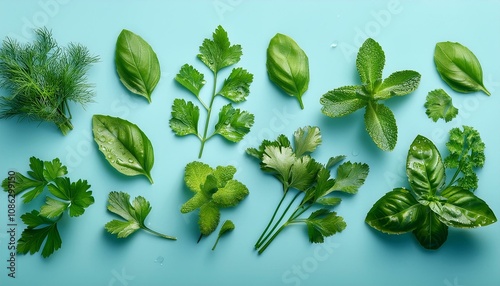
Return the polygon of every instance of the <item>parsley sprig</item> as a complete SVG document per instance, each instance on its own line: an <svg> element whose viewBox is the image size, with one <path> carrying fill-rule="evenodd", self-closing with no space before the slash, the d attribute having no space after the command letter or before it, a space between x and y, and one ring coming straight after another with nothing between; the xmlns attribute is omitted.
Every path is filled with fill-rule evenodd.
<svg viewBox="0 0 500 286"><path fill-rule="evenodd" d="M86 208L94 203L94 198L90 190L90 186L86 180L80 180L73 182L66 176L67 168L62 164L58 158L51 161L43 161L35 157L30 157L30 170L27 177L16 171L14 183L10 179L6 179L2 182L2 186L5 191L14 191L15 196L24 192L22 197L24 203L28 203L47 190L51 196L47 195L44 203L39 210L34 210L22 215L21 219L27 226L22 233L17 245L17 251L22 254L28 253L33 254L39 252L45 240L45 243L41 253L44 258L48 257L62 246L62 241L57 226L59 221L64 217L66 211L70 217L77 217L83 214Z"/></svg>
<svg viewBox="0 0 500 286"><path fill-rule="evenodd" d="M324 165L318 162L309 155L322 143L320 128L308 126L299 129L294 133L293 146L286 136L281 135L274 141L264 140L259 148L250 148L246 150L248 154L260 160L261 169L277 178L283 184L283 196L275 209L269 222L256 243L255 247L259 254L263 253L276 237L288 226L296 224L306 224L310 242L315 243L323 243L325 238L345 229L346 224L342 217L330 209L341 202L341 198L330 196L330 194L337 191L353 194L357 193L358 189L362 186L369 172L368 164L346 162L338 165L336 178L331 178L330 169L339 164L345 157L341 156L333 157ZM322 207L309 214L307 218L301 217L311 208L318 205ZM293 196L288 205L284 206L285 197ZM302 196L302 200L296 205L296 200ZM292 190L297 190L294 195ZM288 219L284 220L288 213Z"/></svg>
<svg viewBox="0 0 500 286"><path fill-rule="evenodd" d="M219 90L218 81L219 73L222 69L235 64L239 61L242 54L242 49L240 45L231 45L226 32L220 25L213 34L213 39L205 39L199 49L198 57L213 73L213 85L210 99L208 105L200 96L200 91L206 83L204 75L192 66L187 64L183 65L174 79L195 96L207 113L203 131L198 129L200 113L200 108L192 102L181 99L175 99L172 107L171 118L168 124L177 136L195 135L201 141L201 145L198 157L201 158L206 141L216 135L220 135L232 142L240 142L249 131L254 122L254 115L234 108L231 103L223 106L219 112L219 118L211 134L209 134L210 120L215 99L219 95L236 104L245 101L249 93L249 88L254 76L243 68L234 68Z"/></svg>

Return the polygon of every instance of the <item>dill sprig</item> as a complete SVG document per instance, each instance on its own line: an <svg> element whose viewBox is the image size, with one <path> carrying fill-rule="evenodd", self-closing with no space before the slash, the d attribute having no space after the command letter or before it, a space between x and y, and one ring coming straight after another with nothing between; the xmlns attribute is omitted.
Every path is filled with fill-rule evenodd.
<svg viewBox="0 0 500 286"><path fill-rule="evenodd" d="M35 29L36 38L33 43L21 44L15 40L7 37L3 42L0 52L0 86L11 94L0 98L0 118L7 118L17 116L22 120L46 121L54 123L65 136L73 128L68 101L79 103L83 106L92 101L93 96L92 85L87 83L86 73L89 69L89 65L97 62L99 58L90 54L87 48L79 44L70 43L67 47L59 47L48 28Z"/></svg>

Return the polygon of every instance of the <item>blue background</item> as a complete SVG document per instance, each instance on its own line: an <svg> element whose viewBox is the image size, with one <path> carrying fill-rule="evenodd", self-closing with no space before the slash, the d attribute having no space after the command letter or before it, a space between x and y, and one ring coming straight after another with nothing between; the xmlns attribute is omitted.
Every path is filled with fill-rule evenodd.
<svg viewBox="0 0 500 286"><path fill-rule="evenodd" d="M499 1L247 1L243 0L177 1L86 1L66 0L1 1L0 6L0 36L31 42L33 28L47 26L62 46L72 42L82 43L101 59L88 73L89 82L95 83L96 101L83 109L77 105L72 108L74 129L65 137L52 125L12 120L0 120L0 175L6 177L9 170L27 172L30 155L49 161L57 156L68 166L71 179L88 179L96 201L81 217L62 220L59 228L63 242L62 248L46 260L39 255L17 255L16 279L7 277L7 198L4 192L0 196L0 285L377 285L436 285L449 286L500 285L500 246L500 224L472 230L451 229L446 243L438 251L428 251L420 247L412 235L388 236L373 230L364 223L365 215L376 200L394 187L407 186L404 168L407 149L417 134L431 138L444 155L448 129L466 124L479 130L486 145L486 164L479 173L480 185L476 194L487 202L496 214L500 216L500 194L497 183L500 160L498 128L500 99L500 35ZM243 46L243 57L237 65L253 73L254 81L247 101L236 106L255 114L255 125L242 142L232 145L218 137L208 141L202 161L212 166L232 164L238 168L235 178L247 185L251 194L236 208L223 211L221 220L230 219L236 223L236 230L222 238L215 252L210 250L215 240L215 233L197 244L198 233L195 213L184 215L178 209L191 195L183 183L184 165L197 159L199 143L195 137L176 137L168 126L173 98L194 99L172 79L184 63L192 64L210 79L209 71L196 58L202 39L209 38L219 23L228 31L230 42ZM345 197L336 210L345 218L348 227L322 244L309 244L304 226L291 227L282 233L260 257L252 248L281 196L279 181L260 171L257 162L244 153L245 148L255 147L264 139L273 139L282 133L290 137L296 129L306 125L317 125L322 129L323 143L314 155L322 163L331 156L345 154L349 160L369 163L371 170L365 184L357 195ZM397 70L412 69L422 73L420 88L410 95L385 102L394 111L399 128L399 140L393 152L384 152L376 148L364 130L362 111L336 120L321 114L320 96L333 88L360 83L354 64L358 47L368 37L372 37L381 44L386 54L384 77ZM148 135L154 146L155 164L152 172L153 186L143 177L125 177L117 172L106 162L92 138L91 118L94 113L118 116L135 123ZM124 27L142 36L156 50L161 66L162 76L149 105L145 99L131 94L119 82L114 65L114 51L117 36ZM278 32L293 37L309 56L311 78L309 89L304 96L305 109L301 111L296 100L285 95L268 80L265 67L265 52L270 39ZM438 77L433 60L434 45L441 41L458 41L473 51L482 64L485 84L492 94L473 93L468 95L455 93ZM178 241L167 241L141 231L122 241L106 233L103 225L115 217L105 209L109 191L124 191L135 197L142 194L154 207L147 220L150 228L178 237ZM425 115L424 103L427 92L442 87L451 95L460 113L451 123L433 122ZM25 205L17 202L18 238L24 228L18 216L39 206L40 201ZM206 97L212 85L207 84L201 95ZM216 102L216 111L225 102L219 98ZM230 73L228 68L221 73L221 79Z"/></svg>

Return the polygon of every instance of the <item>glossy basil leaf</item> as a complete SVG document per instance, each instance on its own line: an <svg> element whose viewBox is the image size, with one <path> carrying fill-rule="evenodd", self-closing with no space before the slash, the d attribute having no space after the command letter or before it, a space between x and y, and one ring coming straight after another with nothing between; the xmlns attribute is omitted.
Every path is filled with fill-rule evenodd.
<svg viewBox="0 0 500 286"><path fill-rule="evenodd" d="M409 191L403 188L397 188L392 191L387 193L374 204L368 213L365 219L365 222L372 227L382 232L392 234L400 234L412 231L417 228L423 218L424 213L423 210L424 207L417 201Z"/></svg>
<svg viewBox="0 0 500 286"><path fill-rule="evenodd" d="M448 200L442 203L438 203L439 207L437 210L432 209L440 216L441 221L449 226L464 228L470 228L484 226L491 224L497 221L497 219L495 215L488 205L482 200L469 191L459 187L449 187L440 194Z"/></svg>
<svg viewBox="0 0 500 286"><path fill-rule="evenodd" d="M161 74L159 62L156 54L148 43L144 39L130 31L124 29L118 37L116 45L115 60L116 67L120 80L129 91L144 97L151 103L151 95L160 79Z"/></svg>
<svg viewBox="0 0 500 286"><path fill-rule="evenodd" d="M410 185L418 198L429 195L433 196L444 187L445 181L445 171L441 156L435 145L430 140L423 136L419 135L413 140L408 153L406 167L406 171Z"/></svg>
<svg viewBox="0 0 500 286"><path fill-rule="evenodd" d="M429 249L437 249L446 241L448 234L448 226L441 222L438 215L432 211L428 208L424 208L424 212L422 215L422 222L413 232L418 241L424 248Z"/></svg>
<svg viewBox="0 0 500 286"><path fill-rule="evenodd" d="M362 84L365 85L366 89L371 92L374 91L377 86L381 82L382 78L382 73L385 63L385 55L381 47L374 39L368 38L362 45L359 50L356 61L356 66L361 79Z"/></svg>
<svg viewBox="0 0 500 286"><path fill-rule="evenodd" d="M449 42L441 42L436 44L434 55L434 59L438 73L441 77L450 87L456 91L466 93L477 91L482 91L488 95L490 95L490 93L483 84L483 74L481 66L476 56L466 47L459 43Z"/></svg>
<svg viewBox="0 0 500 286"><path fill-rule="evenodd" d="M138 126L126 120L120 118L102 115L94 115L92 119L93 131L94 139L106 159L116 170L125 175L130 176L143 175L147 177L152 184L153 182L150 173L154 163L154 159L153 146L148 138Z"/></svg>
<svg viewBox="0 0 500 286"><path fill-rule="evenodd" d="M364 117L366 129L368 133L376 145L381 149L385 151L389 151L393 150L397 142L397 128L396 121L394 115L390 109L386 106L382 104L378 104L373 102L369 102L366 108L365 115Z"/></svg>
<svg viewBox="0 0 500 286"><path fill-rule="evenodd" d="M305 53L293 39L286 35L278 33L270 41L267 51L267 59L266 64L268 75L271 81L286 92L289 95L297 98L302 109L304 108L302 100L302 96L308 88L310 78L308 57Z"/></svg>
<svg viewBox="0 0 500 286"><path fill-rule="evenodd" d="M380 100L387 99L394 96L403 96L408 94L414 91L418 88L420 81L421 76L418 72L410 70L401 71L395 72L388 77L389 78L384 79L382 83L378 88L376 92L373 96L374 99Z"/></svg>
<svg viewBox="0 0 500 286"><path fill-rule="evenodd" d="M327 116L335 118L344 116L354 112L366 106L368 101L368 97L364 97L359 93L360 87L358 86L344 86L325 93L320 100L322 107L321 112Z"/></svg>

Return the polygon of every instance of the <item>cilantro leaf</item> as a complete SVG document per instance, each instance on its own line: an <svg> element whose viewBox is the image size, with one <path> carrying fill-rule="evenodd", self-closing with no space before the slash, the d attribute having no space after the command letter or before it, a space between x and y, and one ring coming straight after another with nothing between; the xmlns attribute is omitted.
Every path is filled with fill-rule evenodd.
<svg viewBox="0 0 500 286"><path fill-rule="evenodd" d="M192 162L186 165L184 179L189 189L194 192L193 196L181 206L181 213L188 213L199 209L198 220L199 229L202 236L206 236L213 232L218 226L220 219L220 208L234 207L239 204L249 193L247 187L239 181L233 179L236 169L232 166L219 166L214 169L206 164L199 162Z"/></svg>
<svg viewBox="0 0 500 286"><path fill-rule="evenodd" d="M130 204L130 195L126 193L112 191L108 197L108 204L107 209L111 212L116 214L125 220L113 220L105 224L105 229L112 234L116 234L118 238L125 238L140 229L142 229L157 236L167 239L176 240L176 238L155 231L146 226L145 221L152 208L149 203L144 197L140 196L136 197Z"/></svg>
<svg viewBox="0 0 500 286"><path fill-rule="evenodd" d="M291 147L266 146L262 158L262 163L261 168L265 171L271 173L276 177L284 184L288 185L290 176L290 170L292 166L296 161L296 157Z"/></svg>
<svg viewBox="0 0 500 286"><path fill-rule="evenodd" d="M187 89L197 97L199 98L199 94L201 89L205 84L204 75L197 70L192 66L188 64L184 64L181 68L178 74L176 75L175 80Z"/></svg>
<svg viewBox="0 0 500 286"><path fill-rule="evenodd" d="M240 109L234 109L230 104L226 104L228 105L223 106L219 113L219 119L215 127L214 134L218 134L229 140L233 142L240 142L249 131L254 122L254 115L249 113L245 111L240 111Z"/></svg>
<svg viewBox="0 0 500 286"><path fill-rule="evenodd" d="M325 238L333 235L338 232L340 232L346 228L346 224L342 217L337 215L336 212L331 212L325 209L319 209L311 214L305 221L308 231L309 238L310 242L315 243L323 243Z"/></svg>
<svg viewBox="0 0 500 286"><path fill-rule="evenodd" d="M74 217L82 215L87 207L94 203L94 199L91 191L88 191L90 187L86 180L79 180L76 182L71 183L69 178L66 177L62 178L58 178L54 180L55 185L49 183L48 188L51 194L65 202L55 202L55 199L47 198L47 204L41 207L41 215L51 218L60 215L67 207L69 210L69 216ZM66 208L62 207L66 206Z"/></svg>
<svg viewBox="0 0 500 286"><path fill-rule="evenodd" d="M219 231L218 236L214 245L212 249L212 251L215 250L216 247L221 237L222 236L228 232L232 231L235 227L234 223L230 220L225 220L220 230Z"/></svg>
<svg viewBox="0 0 500 286"><path fill-rule="evenodd" d="M44 165L43 176L46 181L52 181L67 174L67 170L66 166L62 165L61 160L60 162L59 158L56 158L51 161L45 161L43 167Z"/></svg>
<svg viewBox="0 0 500 286"><path fill-rule="evenodd" d="M348 193L353 194L357 193L359 188L363 185L368 175L369 171L369 167L367 164L346 162L340 165L337 170L337 174L334 185L330 190L340 191Z"/></svg>
<svg viewBox="0 0 500 286"><path fill-rule="evenodd" d="M234 102L240 102L245 101L249 93L250 84L252 83L253 79L253 75L247 71L241 68L234 68L228 78L224 82L224 84L218 94L219 94L230 100Z"/></svg>
<svg viewBox="0 0 500 286"><path fill-rule="evenodd" d="M213 40L209 39L205 39L199 49L200 53L198 57L201 61L215 73L217 73L221 69L228 66L232 65L238 62L242 54L242 50L240 45L230 45L227 33L223 28L219 25L213 34Z"/></svg>
<svg viewBox="0 0 500 286"><path fill-rule="evenodd" d="M426 109L426 115L430 118L435 122L439 119L443 119L448 122L455 118L458 113L458 109L453 106L452 99L443 89L437 89L428 93L424 106Z"/></svg>
<svg viewBox="0 0 500 286"><path fill-rule="evenodd" d="M54 218L58 217L69 207L69 203L64 201L57 200L50 197L46 197L46 199L45 204L41 207L40 211L40 215L41 215L50 219L50 218Z"/></svg>
<svg viewBox="0 0 500 286"><path fill-rule="evenodd" d="M38 211L34 210L32 212L24 214L21 217L22 221L28 226L22 233L17 245L17 251L22 254L28 253L33 254L39 251L43 243L45 242L42 252L42 256L45 258L49 257L52 253L60 248L62 244L62 241L57 226L57 220L53 221L40 215Z"/></svg>
<svg viewBox="0 0 500 286"><path fill-rule="evenodd" d="M181 99L175 99L173 104L171 113L172 117L169 121L169 125L176 135L181 136L192 134L199 136L198 132L199 110L198 106L196 106L190 101L186 102L185 100Z"/></svg>
<svg viewBox="0 0 500 286"><path fill-rule="evenodd" d="M310 153L314 151L322 142L320 131L318 127L305 126L307 127L297 129L294 133L294 139L295 153L297 157L301 156L306 153Z"/></svg>

